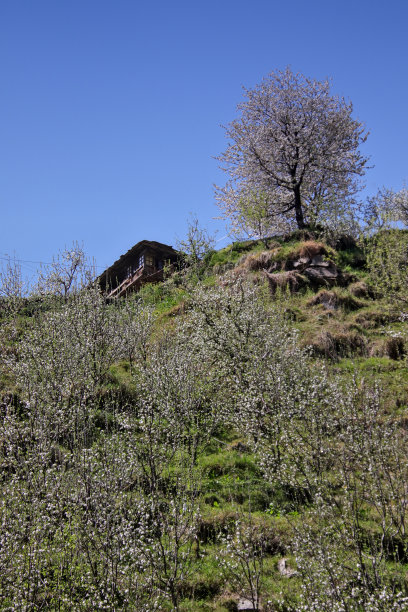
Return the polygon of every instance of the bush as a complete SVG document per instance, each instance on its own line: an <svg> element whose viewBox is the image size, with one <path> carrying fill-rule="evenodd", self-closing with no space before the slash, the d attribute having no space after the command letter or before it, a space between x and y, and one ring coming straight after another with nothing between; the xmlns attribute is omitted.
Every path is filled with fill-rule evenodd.
<svg viewBox="0 0 408 612"><path fill-rule="evenodd" d="M395 229L380 232L371 239L366 242L367 260L367 265L369 272L369 279L370 283L376 290L376 294L390 297L403 303L406 303L408 299L408 231Z"/></svg>

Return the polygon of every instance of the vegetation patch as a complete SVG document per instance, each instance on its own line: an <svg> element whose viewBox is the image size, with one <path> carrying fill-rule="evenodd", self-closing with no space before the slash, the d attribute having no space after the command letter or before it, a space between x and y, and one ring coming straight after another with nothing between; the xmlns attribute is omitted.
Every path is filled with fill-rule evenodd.
<svg viewBox="0 0 408 612"><path fill-rule="evenodd" d="M8 609L17 603L28 608L151 610L152 603L163 610L229 610L253 594L262 610L335 609L337 595L329 589L333 574L350 602L357 590L362 609L369 609L386 594L388 610L397 609L406 591L406 519L408 369L406 359L406 318L402 298L374 297L366 276L344 287L318 287L305 282L302 291L291 291L289 278L304 279L294 266L300 259L339 265L338 251L310 237L297 235L266 250L264 241L250 241L225 250L213 266L214 253L192 271L180 270L161 285L146 286L135 296L108 304L96 288L88 285L62 299L47 295L47 305L28 314L9 304L0 324L3 342L0 444L1 505L6 527L0 554L0 608ZM285 280L269 294L264 272L277 264L270 277ZM361 557L370 561L362 568Z"/></svg>
<svg viewBox="0 0 408 612"><path fill-rule="evenodd" d="M358 300L351 294L347 292L322 290L308 300L307 305L310 306L322 305L328 309L336 309L341 308L347 311L357 310L363 307L365 304Z"/></svg>

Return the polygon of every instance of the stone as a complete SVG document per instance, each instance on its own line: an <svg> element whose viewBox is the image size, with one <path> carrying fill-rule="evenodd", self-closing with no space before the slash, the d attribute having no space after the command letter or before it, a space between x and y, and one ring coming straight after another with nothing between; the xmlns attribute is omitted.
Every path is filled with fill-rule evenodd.
<svg viewBox="0 0 408 612"><path fill-rule="evenodd" d="M310 259L306 257L302 257L293 263L293 267L296 269L299 268L303 268L310 264Z"/></svg>
<svg viewBox="0 0 408 612"><path fill-rule="evenodd" d="M288 567L287 566L286 562L286 558L283 558L278 561L278 570L282 576L288 577L289 578L297 574L298 573L294 570Z"/></svg>
<svg viewBox="0 0 408 612"><path fill-rule="evenodd" d="M310 281L317 285L331 285L336 283L340 276L339 272L333 263L331 267L324 267L320 266L316 267L309 267L304 271L304 275L309 278Z"/></svg>
<svg viewBox="0 0 408 612"><path fill-rule="evenodd" d="M316 254L312 259L310 265L313 266L319 266L328 267L330 264L330 262L324 261L323 256L322 254Z"/></svg>
<svg viewBox="0 0 408 612"><path fill-rule="evenodd" d="M254 606L254 605L251 600L244 597L242 597L238 602L237 606L237 610L241 612L246 611L250 611L254 612L259 610L259 608Z"/></svg>

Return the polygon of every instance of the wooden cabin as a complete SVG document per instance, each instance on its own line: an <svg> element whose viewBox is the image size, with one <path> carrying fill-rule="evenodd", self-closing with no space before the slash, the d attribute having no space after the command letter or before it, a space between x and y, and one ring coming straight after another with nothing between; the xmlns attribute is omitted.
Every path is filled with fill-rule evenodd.
<svg viewBox="0 0 408 612"><path fill-rule="evenodd" d="M178 253L170 246L158 242L143 240L131 248L128 252L123 255L111 266L102 273L98 279L102 290L106 295L108 299L118 298L130 292L138 291L143 284L151 282L159 282L163 280L163 269L166 264L172 265L176 263L178 258Z"/></svg>

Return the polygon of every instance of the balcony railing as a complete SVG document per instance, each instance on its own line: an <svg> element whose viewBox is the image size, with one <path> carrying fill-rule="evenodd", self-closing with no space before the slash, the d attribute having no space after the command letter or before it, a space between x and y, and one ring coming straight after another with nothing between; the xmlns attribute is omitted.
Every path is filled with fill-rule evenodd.
<svg viewBox="0 0 408 612"><path fill-rule="evenodd" d="M140 266L134 273L132 276L128 277L119 285L110 292L107 296L109 299L119 297L128 291L132 286L143 274L144 266Z"/></svg>
<svg viewBox="0 0 408 612"><path fill-rule="evenodd" d="M137 289L145 282L154 282L162 278L163 270L157 270L150 266L141 265L132 276L128 277L119 285L112 290L107 296L108 299L112 299L120 297L129 291Z"/></svg>

